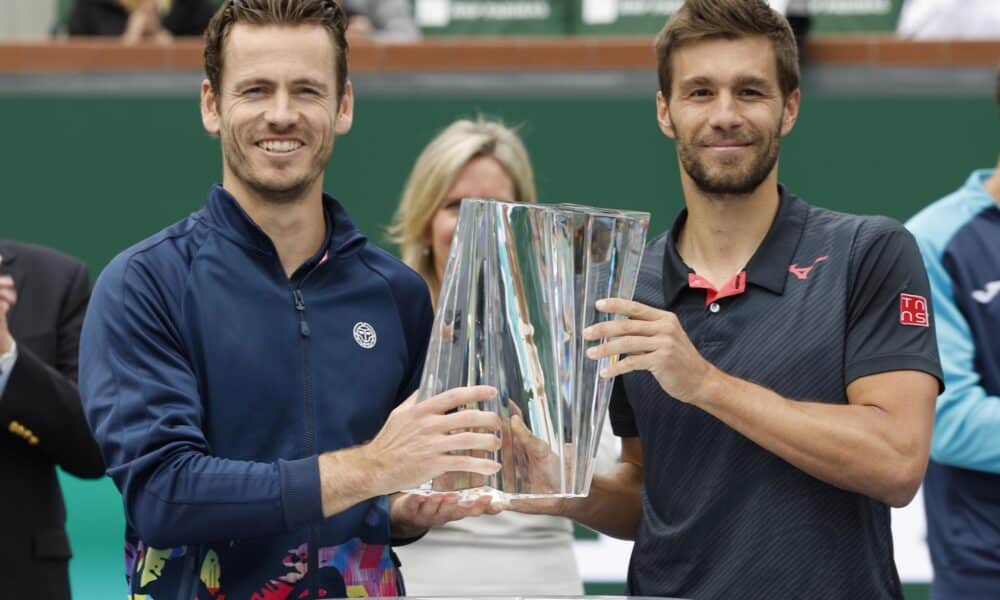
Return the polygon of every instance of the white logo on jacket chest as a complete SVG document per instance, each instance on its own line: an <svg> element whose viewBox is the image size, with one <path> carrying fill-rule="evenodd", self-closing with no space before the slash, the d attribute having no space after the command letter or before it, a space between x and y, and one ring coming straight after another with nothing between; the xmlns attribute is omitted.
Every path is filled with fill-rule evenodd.
<svg viewBox="0 0 1000 600"><path fill-rule="evenodd" d="M982 290L975 290L971 293L974 300L982 304L989 304L1000 292L1000 279L986 284Z"/></svg>
<svg viewBox="0 0 1000 600"><path fill-rule="evenodd" d="M368 322L359 322L354 325L353 332L354 338L358 345L365 349L370 349L376 346L377 336L373 327Z"/></svg>

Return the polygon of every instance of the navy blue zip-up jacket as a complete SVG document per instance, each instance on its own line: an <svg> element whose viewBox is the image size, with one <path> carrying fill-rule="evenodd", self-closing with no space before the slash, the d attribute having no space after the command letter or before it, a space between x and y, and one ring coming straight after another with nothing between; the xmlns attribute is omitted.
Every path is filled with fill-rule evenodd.
<svg viewBox="0 0 1000 600"><path fill-rule="evenodd" d="M324 195L327 238L321 250L288 279L270 240L223 188L216 186L202 210L118 255L106 268L96 284L85 322L81 345L80 388L88 420L102 451L110 474L123 495L126 514L126 573L131 593L163 598L275 599L330 596L397 595L403 585L391 553L387 498L370 499L328 519L322 517L318 454L365 443L378 433L392 409L418 386L432 320L431 302L423 280L395 258L367 243L338 202Z"/></svg>
<svg viewBox="0 0 1000 600"><path fill-rule="evenodd" d="M931 282L936 328L946 389L937 402L931 456L923 486L928 529L928 544L934 570L932 596L937 600L958 600L1000 597L1000 206L983 186L995 171L986 169L974 171L962 188L925 208L907 223L918 242Z"/></svg>

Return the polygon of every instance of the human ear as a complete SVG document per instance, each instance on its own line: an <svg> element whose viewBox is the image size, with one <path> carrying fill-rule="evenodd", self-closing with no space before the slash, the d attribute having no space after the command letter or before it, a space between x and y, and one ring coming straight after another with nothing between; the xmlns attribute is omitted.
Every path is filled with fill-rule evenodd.
<svg viewBox="0 0 1000 600"><path fill-rule="evenodd" d="M200 107L203 125L206 131L214 137L218 137L220 129L220 119L216 96L208 79L202 81L201 90Z"/></svg>
<svg viewBox="0 0 1000 600"><path fill-rule="evenodd" d="M676 139L676 135L670 114L668 101L661 91L658 91L656 95L657 122L662 132L669 138Z"/></svg>

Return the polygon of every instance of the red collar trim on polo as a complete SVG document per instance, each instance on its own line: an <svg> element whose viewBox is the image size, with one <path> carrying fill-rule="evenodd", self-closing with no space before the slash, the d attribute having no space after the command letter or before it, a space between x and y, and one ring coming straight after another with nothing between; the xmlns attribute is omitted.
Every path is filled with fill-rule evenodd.
<svg viewBox="0 0 1000 600"><path fill-rule="evenodd" d="M746 270L739 273L723 285L720 289L716 289L713 284L706 279L694 273L689 273L688 279L688 283L691 288L706 289L706 306L719 299L728 297L738 295L744 292L746 288Z"/></svg>

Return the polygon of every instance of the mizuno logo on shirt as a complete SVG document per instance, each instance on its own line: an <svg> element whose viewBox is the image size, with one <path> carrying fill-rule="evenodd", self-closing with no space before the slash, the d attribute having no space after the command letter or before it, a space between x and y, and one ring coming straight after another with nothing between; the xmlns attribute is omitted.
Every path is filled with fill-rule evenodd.
<svg viewBox="0 0 1000 600"><path fill-rule="evenodd" d="M975 301L982 304L987 304L1000 294L1000 280L995 280L986 284L982 290L974 290L971 294Z"/></svg>
<svg viewBox="0 0 1000 600"><path fill-rule="evenodd" d="M815 259L812 264L807 267L798 267L797 263L789 266L789 272L793 274L797 279L802 280L808 279L810 273L816 265L828 259L828 256L822 256Z"/></svg>

